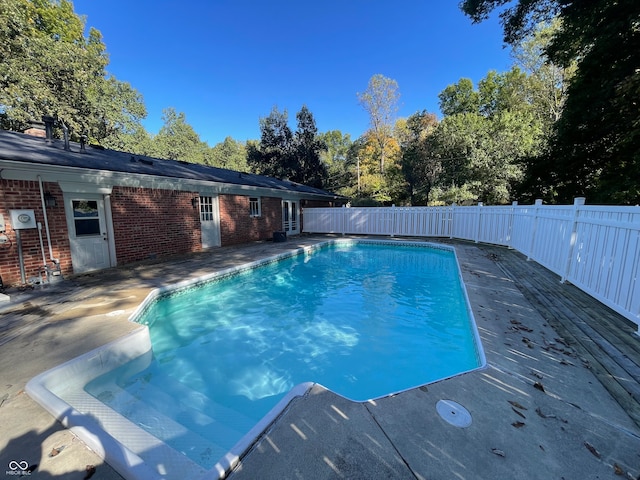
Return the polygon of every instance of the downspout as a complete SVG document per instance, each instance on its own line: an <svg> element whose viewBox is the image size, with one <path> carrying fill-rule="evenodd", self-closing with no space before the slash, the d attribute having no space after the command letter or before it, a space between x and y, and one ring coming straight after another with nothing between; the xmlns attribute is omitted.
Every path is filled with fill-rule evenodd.
<svg viewBox="0 0 640 480"><path fill-rule="evenodd" d="M45 229L49 251L50 260L56 265L59 265L59 259L54 258L53 253L50 234L46 205L44 195L42 178L39 174L37 177L39 184L40 194L42 206L44 221Z"/></svg>

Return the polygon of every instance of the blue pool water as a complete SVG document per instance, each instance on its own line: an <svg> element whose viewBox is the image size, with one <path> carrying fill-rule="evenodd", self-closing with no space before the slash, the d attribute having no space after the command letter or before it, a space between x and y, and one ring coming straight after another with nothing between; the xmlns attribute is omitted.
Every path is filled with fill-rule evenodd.
<svg viewBox="0 0 640 480"><path fill-rule="evenodd" d="M149 307L138 321L149 326L154 355L129 363L87 384L86 391L208 469L228 450L292 388L301 382L316 382L352 400L362 401L387 395L480 367L480 357L453 250L356 242L333 245L236 274L226 278L160 298Z"/></svg>

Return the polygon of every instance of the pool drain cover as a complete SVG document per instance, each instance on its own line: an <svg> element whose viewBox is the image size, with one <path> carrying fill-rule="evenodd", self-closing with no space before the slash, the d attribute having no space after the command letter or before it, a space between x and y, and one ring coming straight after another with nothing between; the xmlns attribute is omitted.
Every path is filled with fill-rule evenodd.
<svg viewBox="0 0 640 480"><path fill-rule="evenodd" d="M439 400L436 405L436 409L441 418L450 424L461 428L465 428L471 425L472 421L471 416L468 410L458 403L451 400Z"/></svg>

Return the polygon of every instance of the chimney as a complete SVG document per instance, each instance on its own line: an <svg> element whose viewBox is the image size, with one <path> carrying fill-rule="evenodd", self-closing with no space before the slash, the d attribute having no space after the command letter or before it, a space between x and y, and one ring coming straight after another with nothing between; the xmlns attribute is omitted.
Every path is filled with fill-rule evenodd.
<svg viewBox="0 0 640 480"><path fill-rule="evenodd" d="M42 122L33 121L31 124L30 128L24 130L24 133L33 136L37 137L44 138L46 137L45 126L46 125Z"/></svg>
<svg viewBox="0 0 640 480"><path fill-rule="evenodd" d="M45 128L45 135L47 140L52 140L53 138L53 128L55 120L55 118L54 117L46 115L42 117L42 121L44 122Z"/></svg>

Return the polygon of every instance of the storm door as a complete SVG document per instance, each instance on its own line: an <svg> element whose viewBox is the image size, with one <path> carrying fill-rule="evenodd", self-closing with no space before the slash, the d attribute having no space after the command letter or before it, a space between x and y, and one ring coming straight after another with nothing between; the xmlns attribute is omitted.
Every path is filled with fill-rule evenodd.
<svg viewBox="0 0 640 480"><path fill-rule="evenodd" d="M79 273L111 267L108 231L106 223L104 196L97 194L65 194L65 207L69 232L71 256L74 273Z"/></svg>

